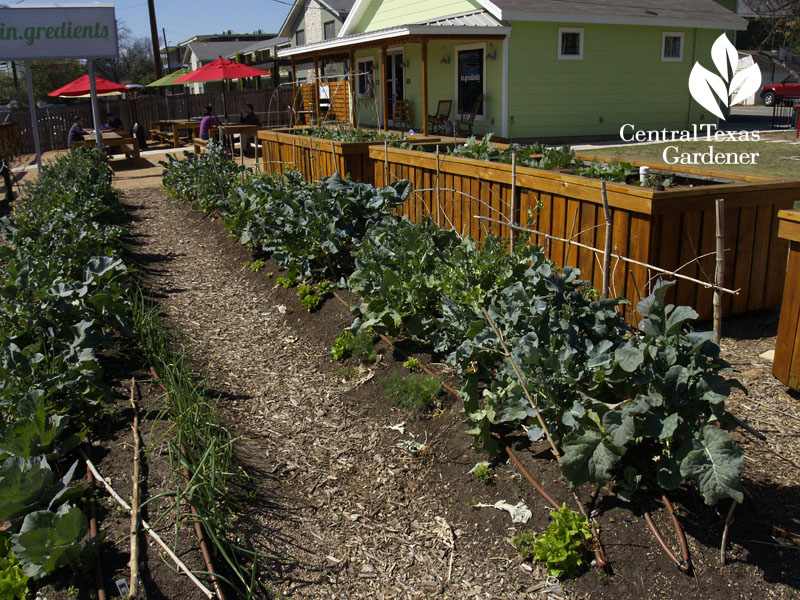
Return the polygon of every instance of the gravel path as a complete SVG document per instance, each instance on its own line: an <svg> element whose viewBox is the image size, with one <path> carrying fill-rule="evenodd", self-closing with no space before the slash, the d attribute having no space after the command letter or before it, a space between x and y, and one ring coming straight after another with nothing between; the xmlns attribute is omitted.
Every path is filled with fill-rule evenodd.
<svg viewBox="0 0 800 600"><path fill-rule="evenodd" d="M478 522L459 522L450 499L449 483L436 474L433 457L423 452L415 456L395 446L400 434L389 427L398 417L386 409L376 414L348 398L372 373L342 381L328 358L329 347L300 336L288 323L269 286L252 282L250 270L230 254L244 251L231 240L222 243L197 228L208 224L156 188L128 190L122 198L134 218L131 224L134 259L142 265L153 296L159 299L174 329L181 332L191 358L209 373L209 388L223 395L219 405L228 423L249 440L238 448L248 464L260 472L262 511L252 511L241 523L269 553L300 562L273 564L282 592L294 598L358 599L421 598L535 598L532 588L543 576L519 559L505 536L475 540ZM437 429L431 424L427 447L437 448Z"/></svg>

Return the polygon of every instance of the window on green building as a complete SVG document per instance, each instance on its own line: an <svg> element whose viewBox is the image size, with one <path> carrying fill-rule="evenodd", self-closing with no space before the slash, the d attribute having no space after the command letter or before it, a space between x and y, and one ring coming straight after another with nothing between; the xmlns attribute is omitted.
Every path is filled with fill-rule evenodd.
<svg viewBox="0 0 800 600"><path fill-rule="evenodd" d="M301 29L302 30L297 30L295 35L296 37L296 46L300 46L305 45L305 31Z"/></svg>
<svg viewBox="0 0 800 600"><path fill-rule="evenodd" d="M583 28L559 28L559 35L558 58L568 60L581 60L583 57Z"/></svg>
<svg viewBox="0 0 800 600"><path fill-rule="evenodd" d="M485 48L481 43L480 47L462 47L456 48L457 52L457 109L459 114L465 115L471 113L479 95L484 94L485 86ZM475 115L484 116L484 106L482 104Z"/></svg>
<svg viewBox="0 0 800 600"><path fill-rule="evenodd" d="M662 35L662 61L681 61L683 57L683 33L664 32Z"/></svg>
<svg viewBox="0 0 800 600"><path fill-rule="evenodd" d="M335 30L335 23L333 20L324 23L324 40L332 39L336 37Z"/></svg>

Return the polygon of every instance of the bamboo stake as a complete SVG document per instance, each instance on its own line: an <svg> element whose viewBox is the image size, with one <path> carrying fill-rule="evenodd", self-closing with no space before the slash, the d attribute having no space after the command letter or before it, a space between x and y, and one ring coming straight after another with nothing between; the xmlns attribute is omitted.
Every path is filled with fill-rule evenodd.
<svg viewBox="0 0 800 600"><path fill-rule="evenodd" d="M609 295L610 275L611 249L613 237L613 222L607 197L606 180L601 180L601 193L606 224L603 259L603 272L602 295L607 298Z"/></svg>
<svg viewBox="0 0 800 600"><path fill-rule="evenodd" d="M206 597L212 598L214 595L191 571L170 548L163 540L150 526L145 520L141 520L142 526L148 533L161 547L173 561L198 587ZM100 474L94 465L82 450L79 451L87 466L97 481L102 484L115 501L126 510L130 511L131 507L111 486Z"/></svg>
<svg viewBox="0 0 800 600"><path fill-rule="evenodd" d="M89 521L90 529L90 535L92 539L96 539L98 535L97 521L96 516L95 481L91 471L87 471L87 481L90 487L90 517ZM103 579L97 547L95 547L92 553L93 557L97 595L97 600L107 600L107 596L103 581Z"/></svg>
<svg viewBox="0 0 800 600"><path fill-rule="evenodd" d="M138 412L135 400L135 379L132 377L130 403L134 411L132 428L133 432L134 446L132 485L131 519L130 532L130 567L131 577L129 598L135 598L138 594L140 577L139 572L139 482L140 460L140 446Z"/></svg>
<svg viewBox="0 0 800 600"><path fill-rule="evenodd" d="M440 196L441 191L440 188L440 155L439 146L437 143L435 157L436 155L436 179L435 186L436 208L436 224L441 228L440 217L440 203L441 205Z"/></svg>
<svg viewBox="0 0 800 600"><path fill-rule="evenodd" d="M511 173L511 203L509 223L513 226L509 228L509 248L511 253L513 253L515 248L515 241L513 225L515 222L517 207L516 178L516 171L517 167L516 162L516 152L512 152Z"/></svg>
<svg viewBox="0 0 800 600"><path fill-rule="evenodd" d="M265 171L270 174L272 174L272 162L270 144L270 140L266 139L262 146L262 155L263 153L263 147L266 147L267 153L267 159L268 163L265 166Z"/></svg>
<svg viewBox="0 0 800 600"><path fill-rule="evenodd" d="M332 151L334 172L337 174L339 174L337 159L337 153L336 155L335 145L333 140L330 140L331 151L331 153Z"/></svg>
<svg viewBox="0 0 800 600"><path fill-rule="evenodd" d="M557 448L551 435L549 429L545 423L536 403L534 401L529 392L522 376L506 344L502 335L494 323L487 310L483 307L481 309L502 346L504 355L508 358L524 392L526 397L534 411L540 424L544 431L553 453L556 458L560 458L561 454Z"/></svg>
<svg viewBox="0 0 800 600"><path fill-rule="evenodd" d="M388 140L384 139L384 188L390 184L389 176L388 155Z"/></svg>
<svg viewBox="0 0 800 600"><path fill-rule="evenodd" d="M716 261L714 282L715 286L713 298L713 316L715 337L715 341L719 346L721 339L722 317L722 303L720 289L724 280L724 199L716 199Z"/></svg>

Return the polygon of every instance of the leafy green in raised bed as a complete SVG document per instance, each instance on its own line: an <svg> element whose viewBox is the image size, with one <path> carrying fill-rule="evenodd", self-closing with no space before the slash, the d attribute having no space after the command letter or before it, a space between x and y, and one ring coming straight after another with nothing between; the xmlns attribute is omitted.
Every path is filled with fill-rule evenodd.
<svg viewBox="0 0 800 600"><path fill-rule="evenodd" d="M381 132L376 130L367 130L349 127L343 128L323 127L302 128L293 133L305 136L348 143L357 142L367 142L383 141L402 142L406 137L402 134Z"/></svg>
<svg viewBox="0 0 800 600"><path fill-rule="evenodd" d="M336 360L344 360L352 356L364 363L369 364L374 363L377 359L378 355L375 346L375 341L376 337L372 331L367 328L364 328L355 333L349 329L344 330L338 334L331 348L331 356Z"/></svg>

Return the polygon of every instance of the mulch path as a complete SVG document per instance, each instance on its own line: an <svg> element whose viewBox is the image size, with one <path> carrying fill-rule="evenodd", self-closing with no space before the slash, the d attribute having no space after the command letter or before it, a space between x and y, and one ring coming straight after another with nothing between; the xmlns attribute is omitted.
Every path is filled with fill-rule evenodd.
<svg viewBox="0 0 800 600"><path fill-rule="evenodd" d="M681 491L672 498L689 538L694 574L682 575L661 553L636 510L602 490L592 503L589 488L580 493L596 512L611 570L607 576L594 569L562 586L547 586L543 568L522 561L509 541L518 530L540 531L548 524L548 507L509 464L499 464L489 485L466 473L481 458L471 451L456 401L447 401L440 415L419 416L389 404L376 382L389 374L402 372L402 357L381 346L382 359L374 366L347 370L329 357L330 343L353 318L336 300L328 300L319 312L308 315L293 292L273 285L279 270L269 260L257 274L248 265L253 255L224 232L221 222L168 198L160 188L134 185L128 189L123 175L117 183L125 190L122 200L131 217L130 258L141 268L146 288L157 298L200 373L206 374L226 425L243 437L236 451L254 476L254 500L235 523L251 542L275 558L269 564L274 587L292 598L386 599L395 598L796 598L800 592L798 541L779 532L800 532L800 497L796 465L800 462L800 402L770 375L770 365L757 354L774 347L777 314L769 311L728 321L723 342L724 355L738 370L751 395L732 398L731 409L770 437L766 444L747 434L739 438L747 455L746 504L737 510L730 537L727 567L718 566L719 543L727 505L713 509L703 506L694 490ZM572 505L555 463L541 447L522 453L524 462L558 501ZM473 505L524 501L534 514L526 525L513 524L507 512ZM671 547L676 545L666 512L654 504L654 517ZM404 440L422 443L422 450L413 455L403 445ZM453 376L443 365L433 365L444 378Z"/></svg>

